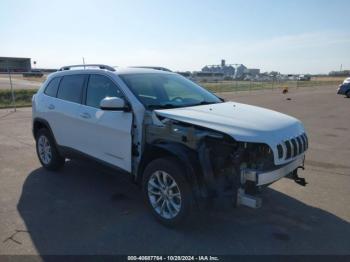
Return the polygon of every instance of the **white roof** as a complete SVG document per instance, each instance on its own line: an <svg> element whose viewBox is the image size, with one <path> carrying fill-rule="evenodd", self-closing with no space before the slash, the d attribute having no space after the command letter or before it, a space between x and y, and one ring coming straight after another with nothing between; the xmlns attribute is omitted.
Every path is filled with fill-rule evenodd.
<svg viewBox="0 0 350 262"><path fill-rule="evenodd" d="M128 67L124 68L116 68L116 69L115 73L120 74L142 74L153 73L166 74L173 73L171 72L165 71L153 69L147 68L141 68Z"/></svg>
<svg viewBox="0 0 350 262"><path fill-rule="evenodd" d="M76 68L68 70L58 71L50 74L48 78L54 77L67 75L74 74L98 73L102 71L108 72L108 73L120 75L123 74L146 74L150 73L165 74L174 74L174 73L166 71L144 68L133 68L127 67L125 68L116 68L115 67L116 71L110 71L105 69L91 68L81 69L83 68Z"/></svg>

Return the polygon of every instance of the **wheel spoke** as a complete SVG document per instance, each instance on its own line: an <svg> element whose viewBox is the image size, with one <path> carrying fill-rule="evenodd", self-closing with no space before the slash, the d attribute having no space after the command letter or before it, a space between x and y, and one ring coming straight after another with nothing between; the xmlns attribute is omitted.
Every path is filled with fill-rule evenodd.
<svg viewBox="0 0 350 262"><path fill-rule="evenodd" d="M161 205L160 212L161 216L164 212L165 205L165 201L164 199Z"/></svg>
<svg viewBox="0 0 350 262"><path fill-rule="evenodd" d="M180 208L180 205L175 204L173 201L169 201L169 203L174 209L175 210L177 211L175 212L179 212Z"/></svg>
<svg viewBox="0 0 350 262"><path fill-rule="evenodd" d="M149 182L149 186L150 185L154 188L158 189L158 190L162 188L153 181L155 180L150 180Z"/></svg>
<svg viewBox="0 0 350 262"><path fill-rule="evenodd" d="M155 175L156 178L158 183L160 186L161 187L165 186L162 180L161 176L162 176L160 172L158 171Z"/></svg>
<svg viewBox="0 0 350 262"><path fill-rule="evenodd" d="M174 197L180 198L180 193L179 192L177 193L171 193L168 195L172 198L176 198Z"/></svg>
<svg viewBox="0 0 350 262"><path fill-rule="evenodd" d="M177 187L177 185L175 181L173 180L171 180L171 184L169 185L169 189L171 189L175 187Z"/></svg>
<svg viewBox="0 0 350 262"><path fill-rule="evenodd" d="M163 197L161 196L156 200L155 205L156 203L158 207L160 202L161 201L163 200Z"/></svg>
<svg viewBox="0 0 350 262"><path fill-rule="evenodd" d="M160 191L156 191L152 188L150 188L149 187L148 192L154 195L161 195L161 192Z"/></svg>
<svg viewBox="0 0 350 262"><path fill-rule="evenodd" d="M174 212L172 211L170 201L166 201L166 205L168 212L171 218L172 217L174 216Z"/></svg>
<svg viewBox="0 0 350 262"><path fill-rule="evenodd" d="M164 186L168 187L166 186L168 186L167 175L166 173L162 172L161 175Z"/></svg>

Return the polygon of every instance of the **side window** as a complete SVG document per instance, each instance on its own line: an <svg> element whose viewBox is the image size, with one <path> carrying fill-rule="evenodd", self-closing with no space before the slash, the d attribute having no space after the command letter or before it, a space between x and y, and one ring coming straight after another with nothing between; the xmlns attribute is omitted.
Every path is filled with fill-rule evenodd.
<svg viewBox="0 0 350 262"><path fill-rule="evenodd" d="M122 98L122 94L119 88L108 78L104 76L100 75L90 75L90 77L87 89L86 100L86 105L97 108L99 108L101 100L105 98L106 97L118 97Z"/></svg>
<svg viewBox="0 0 350 262"><path fill-rule="evenodd" d="M53 78L47 86L44 92L45 94L49 96L56 97L58 88L61 78L62 77L55 77L57 78Z"/></svg>
<svg viewBox="0 0 350 262"><path fill-rule="evenodd" d="M57 97L58 98L72 102L79 103L81 102L82 92L82 90L84 82L86 75L67 75L69 76L64 76L62 80L61 81L58 92Z"/></svg>

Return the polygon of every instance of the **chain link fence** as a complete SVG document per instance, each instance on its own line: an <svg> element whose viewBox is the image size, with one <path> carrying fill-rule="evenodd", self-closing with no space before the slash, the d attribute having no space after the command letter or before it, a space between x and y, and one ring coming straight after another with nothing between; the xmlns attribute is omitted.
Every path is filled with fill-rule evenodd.
<svg viewBox="0 0 350 262"><path fill-rule="evenodd" d="M343 78L322 77L312 78L312 79L308 81L287 80L257 81L250 81L234 80L228 81L206 82L199 82L200 85L204 87L213 92L228 92L243 91L266 90L280 91L282 92L285 90L292 91L302 87L302 88L309 87L313 88L322 87L336 87L343 82Z"/></svg>
<svg viewBox="0 0 350 262"><path fill-rule="evenodd" d="M246 81L240 80L234 80L211 82L198 82L198 84L213 92L219 93L222 92L237 92L239 91L252 93L251 91L259 90L281 92L285 90L289 92L302 88L332 87L336 88L343 81L343 77L313 77L308 81L286 80L260 81L254 81L250 80ZM21 74L12 74L4 73L0 75L0 108L14 108L26 106L31 106L32 95L36 93L36 91L45 80L47 76L39 77L25 77Z"/></svg>
<svg viewBox="0 0 350 262"><path fill-rule="evenodd" d="M37 90L41 84L46 78L44 77L36 79L26 78L21 74L17 74L10 72L0 74L0 108L13 108L16 110L17 107L31 106L31 102L33 94L35 94Z"/></svg>

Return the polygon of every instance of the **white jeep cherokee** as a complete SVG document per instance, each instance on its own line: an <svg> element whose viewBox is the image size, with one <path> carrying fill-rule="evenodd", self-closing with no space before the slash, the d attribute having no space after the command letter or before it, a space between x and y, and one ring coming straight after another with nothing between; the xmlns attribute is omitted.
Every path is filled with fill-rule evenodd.
<svg viewBox="0 0 350 262"><path fill-rule="evenodd" d="M256 195L257 189L270 184L285 176L292 178L298 183L305 185L305 180L297 176L297 168L303 168L305 153L308 147L308 140L302 123L293 117L263 108L232 102L227 102L187 79L175 73L157 70L140 68L118 69L103 65L66 66L49 76L33 98L33 133L36 140L37 154L42 165L49 170L57 170L64 165L65 159L83 155L124 171L141 185L147 205L158 220L167 225L174 225L184 220L193 210L194 206L203 203L205 199L221 196L230 196L236 204L258 207L262 203Z"/></svg>

